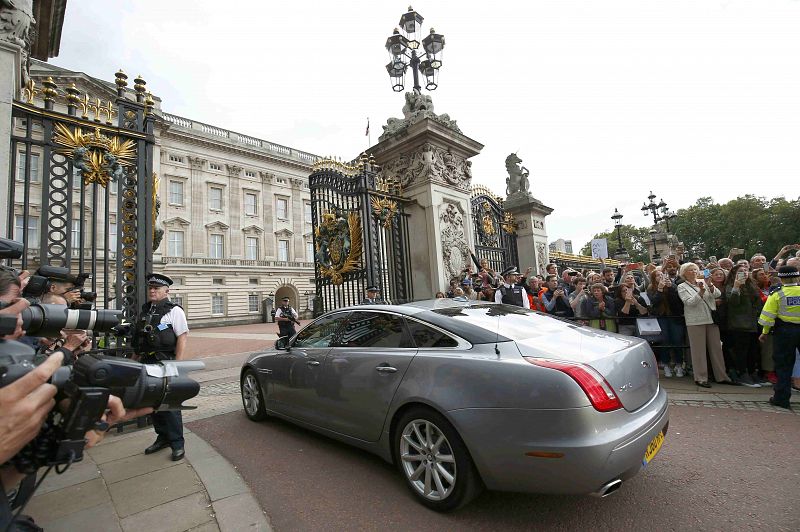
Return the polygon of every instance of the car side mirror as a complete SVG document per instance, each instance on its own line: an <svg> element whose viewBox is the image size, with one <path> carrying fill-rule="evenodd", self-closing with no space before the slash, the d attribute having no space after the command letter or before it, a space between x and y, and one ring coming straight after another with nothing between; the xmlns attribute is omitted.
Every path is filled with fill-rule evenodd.
<svg viewBox="0 0 800 532"><path fill-rule="evenodd" d="M282 350L289 350L289 339L288 335L283 337L279 337L276 341L275 345L275 349Z"/></svg>

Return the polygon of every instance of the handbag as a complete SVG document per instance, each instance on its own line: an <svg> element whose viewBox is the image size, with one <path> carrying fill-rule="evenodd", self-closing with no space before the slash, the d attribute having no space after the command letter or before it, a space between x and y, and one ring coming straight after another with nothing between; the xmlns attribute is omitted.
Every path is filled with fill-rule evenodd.
<svg viewBox="0 0 800 532"><path fill-rule="evenodd" d="M654 317L641 317L636 319L637 336L648 337L660 335L662 332L658 319Z"/></svg>

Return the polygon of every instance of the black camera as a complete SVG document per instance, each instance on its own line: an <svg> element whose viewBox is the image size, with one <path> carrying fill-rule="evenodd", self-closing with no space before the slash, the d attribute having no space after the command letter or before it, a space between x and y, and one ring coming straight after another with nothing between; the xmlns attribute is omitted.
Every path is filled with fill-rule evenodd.
<svg viewBox="0 0 800 532"><path fill-rule="evenodd" d="M66 411L62 412L57 409L51 411L39 434L9 461L21 472L29 474L44 466L67 465L82 459L86 432L101 427L100 420L106 409L110 394L119 397L126 408L154 407L163 410L189 409L194 407L183 406L182 402L198 395L200 384L186 376L189 372L204 368L204 363L197 361L166 361L162 364L147 365L125 359L94 354L87 354L80 357L73 367L59 367L49 382L57 387L56 403L69 399ZM0 388L14 382L35 368L33 363L34 351L28 346L17 341L0 340Z"/></svg>
<svg viewBox="0 0 800 532"><path fill-rule="evenodd" d="M63 305L41 304L34 304L20 312L23 322L23 328L28 336L54 337L59 336L61 329L79 329L103 333L112 332L119 323L119 318L122 312L118 310L106 310L72 309ZM0 315L0 336L14 333L16 327L17 317L10 315ZM4 308L9 303L0 303L0 308Z"/></svg>

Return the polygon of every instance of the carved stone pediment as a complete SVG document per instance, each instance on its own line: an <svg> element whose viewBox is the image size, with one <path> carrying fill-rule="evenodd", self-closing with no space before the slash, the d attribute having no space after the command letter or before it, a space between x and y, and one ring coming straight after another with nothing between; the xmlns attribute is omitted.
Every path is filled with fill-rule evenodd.
<svg viewBox="0 0 800 532"><path fill-rule="evenodd" d="M230 227L224 223L219 221L217 221L205 225L206 229L213 230L226 231L230 229Z"/></svg>
<svg viewBox="0 0 800 532"><path fill-rule="evenodd" d="M162 222L165 227L187 227L191 224L189 221L181 217L174 217Z"/></svg>
<svg viewBox="0 0 800 532"><path fill-rule="evenodd" d="M248 234L255 234L259 235L263 233L264 232L263 228L260 227L255 225L250 225L242 229L243 233Z"/></svg>
<svg viewBox="0 0 800 532"><path fill-rule="evenodd" d="M290 230L285 228L274 232L275 235L279 237L291 237L295 234Z"/></svg>

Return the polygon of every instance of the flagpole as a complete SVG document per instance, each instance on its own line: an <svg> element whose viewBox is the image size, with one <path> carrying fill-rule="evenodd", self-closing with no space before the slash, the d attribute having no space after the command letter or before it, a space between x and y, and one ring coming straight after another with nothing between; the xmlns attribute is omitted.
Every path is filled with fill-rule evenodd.
<svg viewBox="0 0 800 532"><path fill-rule="evenodd" d="M368 144L367 148L371 147L371 134L369 126L369 117L367 117L367 128L366 130L368 138Z"/></svg>

